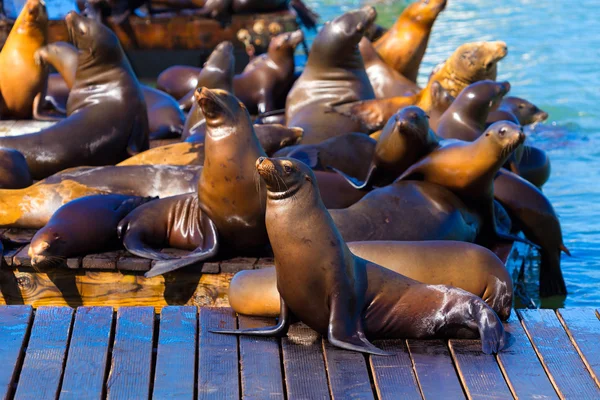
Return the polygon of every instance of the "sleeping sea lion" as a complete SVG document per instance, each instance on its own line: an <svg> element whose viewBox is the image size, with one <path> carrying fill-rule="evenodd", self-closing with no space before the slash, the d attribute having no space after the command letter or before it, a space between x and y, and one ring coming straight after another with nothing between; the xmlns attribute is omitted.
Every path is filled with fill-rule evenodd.
<svg viewBox="0 0 600 400"><path fill-rule="evenodd" d="M419 108L412 105L401 110L388 121L377 141L370 166L365 179L361 181L340 171L336 170L347 179L350 184L357 189L369 189L373 186L384 186L391 183L412 165L439 145L439 139L429 127L427 115Z"/></svg>
<svg viewBox="0 0 600 400"><path fill-rule="evenodd" d="M65 18L71 40L79 50L79 59L75 84L69 95L67 106L67 118L37 133L0 138L0 147L14 148L25 156L33 178L40 179L67 168L83 165L108 165L117 163L148 148L148 121L146 107L139 83L123 51L115 34L101 23L83 17L71 11Z"/></svg>
<svg viewBox="0 0 600 400"><path fill-rule="evenodd" d="M498 232L495 221L493 195L493 180L496 174L514 150L524 142L525 136L520 126L507 121L502 121L494 124L487 129L484 134L472 142L452 141L447 142L410 167L397 180L422 180L443 186L454 192L470 207L475 210L482 217L482 229L478 236L478 242L490 247L497 239L525 241L523 239L504 233Z"/></svg>
<svg viewBox="0 0 600 400"><path fill-rule="evenodd" d="M332 345L345 349L379 355L388 355L370 343L369 339L394 338L481 338L484 353L497 353L504 345L504 334L502 324L492 309L479 298L462 290L447 286L423 284L352 254L321 201L313 172L309 167L296 160L286 159L269 159L262 157L256 161L258 172L267 185L266 224L269 238L276 261L277 288L281 296L280 316L277 326L241 330L212 328L211 332L263 336L286 335L292 315L326 337Z"/></svg>
<svg viewBox="0 0 600 400"><path fill-rule="evenodd" d="M152 198L120 195L116 194L107 194L82 197L68 203L59 208L45 226L35 234L31 241L28 253L33 267L55 267L65 262L67 258L116 249L120 244L117 235L117 226L120 220L138 206L151 200Z"/></svg>
<svg viewBox="0 0 600 400"><path fill-rule="evenodd" d="M416 82L419 68L427 47L430 34L434 23L440 12L444 11L446 4L446 0L418 0L405 8L393 26L374 43L375 48L380 57L392 68L412 82Z"/></svg>
<svg viewBox="0 0 600 400"><path fill-rule="evenodd" d="M48 72L46 68L38 62L34 56L35 51L46 44L48 33L48 18L44 0L27 0L13 26L0 52L0 92L1 96L0 115L3 119L31 119L34 111L34 98L45 90Z"/></svg>
<svg viewBox="0 0 600 400"><path fill-rule="evenodd" d="M422 283L433 285L450 285L471 293L481 298L497 313L501 320L507 320L511 314L513 291L511 278L505 266L497 256L486 248L469 243L450 241L428 241L410 242L388 241L368 241L366 242L347 242L348 248L353 254ZM230 305L236 312L247 315L275 317L279 314L280 298L277 288L275 268L264 268L257 270L241 271L235 274L230 283L228 294Z"/></svg>
<svg viewBox="0 0 600 400"><path fill-rule="evenodd" d="M304 128L303 144L315 144L334 136L352 132L362 132L362 125L351 118L331 111L334 105L375 98L358 46L368 25L373 22L376 16L375 8L365 7L358 10L348 12L325 24L314 40L304 71L294 84L288 95L286 103L286 125Z"/></svg>

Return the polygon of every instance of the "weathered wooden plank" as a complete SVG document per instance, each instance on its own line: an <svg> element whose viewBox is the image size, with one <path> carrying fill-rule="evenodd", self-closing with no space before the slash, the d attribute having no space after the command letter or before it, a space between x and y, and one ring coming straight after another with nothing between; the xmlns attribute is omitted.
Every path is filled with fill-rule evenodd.
<svg viewBox="0 0 600 400"><path fill-rule="evenodd" d="M302 323L292 324L289 330L287 336L281 339L283 363L287 395L288 399L308 399L323 400L330 399L329 389L325 367L321 335Z"/></svg>
<svg viewBox="0 0 600 400"><path fill-rule="evenodd" d="M257 269L273 267L275 266L273 257L260 257L255 265L256 270Z"/></svg>
<svg viewBox="0 0 600 400"><path fill-rule="evenodd" d="M148 398L150 393L154 329L155 314L153 307L123 307L118 310L111 368L107 382L107 399L113 399Z"/></svg>
<svg viewBox="0 0 600 400"><path fill-rule="evenodd" d="M466 398L452 360L446 341L442 340L408 340L407 342L409 351L411 356L423 397L426 399L439 399L443 398L460 399Z"/></svg>
<svg viewBox="0 0 600 400"><path fill-rule="evenodd" d="M198 324L197 315L197 308L192 306L169 306L162 309L161 314L153 395L153 399L194 399L196 360L197 328Z"/></svg>
<svg viewBox="0 0 600 400"><path fill-rule="evenodd" d="M595 383L579 355L569 339L553 310L540 309L538 310L518 310L519 314L526 332L532 344L546 371L559 395L566 398L600 398L600 389Z"/></svg>
<svg viewBox="0 0 600 400"><path fill-rule="evenodd" d="M117 265L117 260L119 256L119 251L112 251L114 252L109 252L94 254L87 255L83 257L82 264L82 268L86 269L107 270L112 270L116 269Z"/></svg>
<svg viewBox="0 0 600 400"><path fill-rule="evenodd" d="M333 399L345 399L349 398L374 399L364 354L360 353L341 349L330 344L327 340L323 340L326 367L328 372L328 377L331 395Z"/></svg>
<svg viewBox="0 0 600 400"><path fill-rule="evenodd" d="M82 267L82 257L71 257L73 258L68 258L66 262L66 266L71 269L78 269Z"/></svg>
<svg viewBox="0 0 600 400"><path fill-rule="evenodd" d="M557 310L557 315L568 335L597 384L600 386L600 324L593 308L571 308L569 309L561 309Z"/></svg>
<svg viewBox="0 0 600 400"><path fill-rule="evenodd" d="M240 336L239 341L240 371L241 379L242 397L245 399L284 399L280 354L278 339L274 338L244 336ZM240 329L254 328L274 325L276 322L274 318L252 318L244 316L238 316L238 324Z"/></svg>
<svg viewBox="0 0 600 400"><path fill-rule="evenodd" d="M8 399L12 397L13 389L13 385L16 380L17 371L22 362L24 353L24 343L29 331L33 313L32 306L4 306L0 308L0 360L2 360L2 368L0 368L0 399Z"/></svg>
<svg viewBox="0 0 600 400"><path fill-rule="evenodd" d="M135 256L127 251L123 251L119 253L116 264L116 268L121 271L149 271L152 261L152 260L139 257Z"/></svg>
<svg viewBox="0 0 600 400"><path fill-rule="evenodd" d="M514 396L517 398L553 399L558 397L529 340L515 312L514 311L508 321L504 323L507 341L505 348L497 355L497 359L509 387Z"/></svg>
<svg viewBox="0 0 600 400"><path fill-rule="evenodd" d="M79 307L76 312L72 335L69 347L68 357L64 373L63 382L60 394L60 400L67 400L102 399L104 395L104 384L108 363L108 355L112 328L113 312L112 307Z"/></svg>
<svg viewBox="0 0 600 400"><path fill-rule="evenodd" d="M377 394L379 399L420 399L422 398L414 372L412 364L405 340L395 339L397 340L380 340L373 343L378 347L393 355L391 356L369 356L371 370Z"/></svg>
<svg viewBox="0 0 600 400"><path fill-rule="evenodd" d="M449 340L449 347L463 385L469 399L508 399L513 397L506 383L494 356L484 354L481 349L481 342L478 340Z"/></svg>
<svg viewBox="0 0 600 400"><path fill-rule="evenodd" d="M25 357L16 392L15 399L34 399L38 400L51 399L56 399L59 391L71 328L73 309L66 307L41 307L37 309Z"/></svg>
<svg viewBox="0 0 600 400"><path fill-rule="evenodd" d="M199 351L198 366L198 399L240 399L239 386L238 341L237 336L212 333L208 331L212 328L222 328L235 329L237 324L235 314L230 308L219 308L208 307L200 309L199 320L199 342L198 347Z"/></svg>
<svg viewBox="0 0 600 400"><path fill-rule="evenodd" d="M27 267L31 267L31 259L28 254L29 249L30 245L28 244L22 248L14 255L13 260L13 265L16 266Z"/></svg>
<svg viewBox="0 0 600 400"><path fill-rule="evenodd" d="M254 269L254 266L258 260L257 258L236 257L231 259L221 261L220 266L220 271L227 273L233 273L237 272L241 270L245 270Z"/></svg>
<svg viewBox="0 0 600 400"><path fill-rule="evenodd" d="M9 248L5 249L3 255L4 260L7 266L12 267L14 258L25 246L17 246L19 247Z"/></svg>

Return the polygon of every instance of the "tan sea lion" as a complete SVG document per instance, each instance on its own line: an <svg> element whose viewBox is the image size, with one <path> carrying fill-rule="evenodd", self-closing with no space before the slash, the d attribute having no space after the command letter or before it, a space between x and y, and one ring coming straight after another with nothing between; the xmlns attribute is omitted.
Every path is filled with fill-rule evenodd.
<svg viewBox="0 0 600 400"><path fill-rule="evenodd" d="M464 44L458 47L450 57L433 72L426 87L416 95L410 96L401 96L385 99L368 100L336 106L335 110L343 115L350 116L361 123L361 128L371 132L380 129L397 110L408 105L416 105L428 113L433 108L433 100L431 90L433 82L438 82L451 96L456 97L465 88L472 83L486 79L495 80L497 73L497 63L507 55L507 47L504 42L498 41L496 42L476 42Z"/></svg>
<svg viewBox="0 0 600 400"><path fill-rule="evenodd" d="M45 90L46 81L48 73L47 69L37 61L34 55L35 51L46 44L48 33L48 18L44 0L27 0L12 28L0 52L0 92L1 96L0 115L3 119L30 119L33 115L34 98Z"/></svg>
<svg viewBox="0 0 600 400"><path fill-rule="evenodd" d="M487 129L484 134L472 142L458 141L447 142L410 167L397 180L422 180L443 186L454 192L470 207L477 211L482 219L482 229L478 236L477 242L489 246L499 239L513 241L525 241L515 236L498 232L495 221L493 195L493 180L497 172L506 162L512 152L523 143L525 137L520 126L507 121L502 121L494 124Z"/></svg>
<svg viewBox="0 0 600 400"><path fill-rule="evenodd" d="M0 228L27 228L38 229L43 227L49 220L59 207L75 199L88 195L115 193L133 196L150 197L166 197L195 191L202 167L194 166L181 167L177 166L154 165L134 166L80 167L63 171L23 189L0 189Z"/></svg>
<svg viewBox="0 0 600 400"><path fill-rule="evenodd" d="M376 13L373 7L365 7L361 9L348 12L325 24L314 40L304 71L294 84L288 95L286 103L286 120L288 126L296 126L304 129L303 144L315 144L334 136L352 132L362 132L362 125L349 117L332 111L334 105L375 98L358 46L368 25L374 21Z"/></svg>
<svg viewBox="0 0 600 400"><path fill-rule="evenodd" d="M484 300L499 316L501 320L507 320L510 315L512 306L512 280L505 266L495 254L485 248L469 243L450 241L430 241L410 242L388 241L369 241L365 242L347 242L348 248L355 255L380 265L416 281L431 285L450 285L474 294ZM273 317L279 315L280 299L276 284L276 276L274 267L255 270L241 271L234 276L230 283L228 294L230 305L236 312L247 315Z"/></svg>
<svg viewBox="0 0 600 400"><path fill-rule="evenodd" d="M419 68L427 47L430 34L434 23L440 12L444 11L446 4L446 0L419 0L405 8L393 26L374 43L375 48L380 57L391 67L411 81L416 82Z"/></svg>
<svg viewBox="0 0 600 400"><path fill-rule="evenodd" d="M419 108L412 105L401 110L390 119L384 128L377 142L369 169L364 180L362 181L346 174L342 171L336 170L347 179L350 184L357 189L369 189L373 186L384 186L391 183L412 165L439 145L439 139L429 127L427 115Z"/></svg>
<svg viewBox="0 0 600 400"><path fill-rule="evenodd" d="M71 12L65 17L71 41L79 48L79 60L75 84L69 95L67 106L67 118L39 132L18 136L0 138L0 147L14 148L25 156L33 178L40 179L67 168L83 165L108 165L117 163L148 148L148 121L146 107L139 83L123 51L115 34L102 24Z"/></svg>
<svg viewBox="0 0 600 400"><path fill-rule="evenodd" d="M0 189L19 189L29 187L33 182L26 161L23 155L16 150L10 149L0 148Z"/></svg>
<svg viewBox="0 0 600 400"><path fill-rule="evenodd" d="M92 253L111 250L119 247L120 243L117 236L117 226L120 220L138 206L152 199L150 198L112 194L81 197L68 203L59 208L45 226L35 234L31 241L28 254L34 267L56 267L65 262L67 258L86 255Z"/></svg>
<svg viewBox="0 0 600 400"><path fill-rule="evenodd" d="M364 36L359 43L359 49L364 62L366 71L375 94L375 97L379 99L393 97L403 95L412 95L417 93L421 90L414 81L409 80L383 61L377 53L371 41Z"/></svg>
<svg viewBox="0 0 600 400"><path fill-rule="evenodd" d="M292 314L313 329L325 336L332 345L346 349L379 355L387 355L368 341L379 338L470 338L481 337L482 349L485 353L497 353L504 345L504 334L502 324L492 309L479 298L462 290L447 286L423 284L352 254L321 201L314 175L309 167L296 160L259 158L257 162L257 170L267 185L266 224L269 238L275 258L278 291L281 296L280 318L276 326L253 329L235 330L214 328L210 331L218 333L270 336L286 334Z"/></svg>
<svg viewBox="0 0 600 400"><path fill-rule="evenodd" d="M540 296L566 295L567 291L560 265L561 250L570 256L569 251L564 244L559 220L549 200L533 185L515 174L505 170L500 170L494 181L494 196L505 208L518 228L522 230L525 236L534 243L540 246L541 263L540 268Z"/></svg>

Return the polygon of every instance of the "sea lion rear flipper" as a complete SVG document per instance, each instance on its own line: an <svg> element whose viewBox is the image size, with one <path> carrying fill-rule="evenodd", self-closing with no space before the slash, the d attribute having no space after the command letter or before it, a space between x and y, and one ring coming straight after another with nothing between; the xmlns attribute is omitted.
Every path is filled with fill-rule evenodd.
<svg viewBox="0 0 600 400"><path fill-rule="evenodd" d="M282 298L280 300L280 315L276 325L267 327L238 330L232 329L210 329L211 333L229 334L274 337L282 337L286 335L289 329L290 321L290 313L289 309Z"/></svg>
<svg viewBox="0 0 600 400"><path fill-rule="evenodd" d="M371 179L374 171L376 170L376 166L372 165L371 166L364 181L360 181L360 180L345 173L341 171L336 168L329 166L327 167L331 170L342 176L352 187L358 190L364 190L368 191L372 189Z"/></svg>
<svg viewBox="0 0 600 400"><path fill-rule="evenodd" d="M499 240L508 241L514 241L523 243L533 247L536 249L540 249L541 247L528 239L515 235L500 232L496 232L496 235Z"/></svg>

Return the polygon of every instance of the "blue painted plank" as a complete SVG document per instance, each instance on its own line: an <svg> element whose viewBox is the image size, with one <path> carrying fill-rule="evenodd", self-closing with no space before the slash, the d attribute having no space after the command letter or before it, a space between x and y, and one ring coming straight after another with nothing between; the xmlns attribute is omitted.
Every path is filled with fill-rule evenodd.
<svg viewBox="0 0 600 400"><path fill-rule="evenodd" d="M33 311L31 306L2 306L0 309L0 360L2 367L0 370L0 398L5 399L11 398L13 391L13 385L17 377L16 375L18 367L22 361L24 353L24 344L32 319Z"/></svg>

